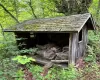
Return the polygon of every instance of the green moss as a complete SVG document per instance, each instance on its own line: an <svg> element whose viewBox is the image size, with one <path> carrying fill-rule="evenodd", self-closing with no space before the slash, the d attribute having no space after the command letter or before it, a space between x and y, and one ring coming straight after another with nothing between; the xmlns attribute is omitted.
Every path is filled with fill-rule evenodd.
<svg viewBox="0 0 100 80"><path fill-rule="evenodd" d="M25 25L24 28L26 30L39 30L37 29L41 26L37 24L31 24L29 25Z"/></svg>
<svg viewBox="0 0 100 80"><path fill-rule="evenodd" d="M17 28L15 27L11 27L8 29L13 30L17 30Z"/></svg>

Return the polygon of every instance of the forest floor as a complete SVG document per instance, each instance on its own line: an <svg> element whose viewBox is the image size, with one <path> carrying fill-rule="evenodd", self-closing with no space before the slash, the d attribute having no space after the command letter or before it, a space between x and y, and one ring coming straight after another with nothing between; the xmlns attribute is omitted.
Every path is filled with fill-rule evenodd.
<svg viewBox="0 0 100 80"><path fill-rule="evenodd" d="M74 73L74 71L70 72L67 73L67 74L71 74L71 78L70 79L67 79L67 78L63 79L64 76L66 76L66 74L63 73L64 71L63 72L61 70L63 70L63 69L60 69L60 70L55 68L52 68L52 69L48 69L46 73L45 72L44 70L43 67L40 66L39 65L31 65L31 66L29 66L29 68L28 68L30 72L32 73L32 76L34 76L35 77L35 79L29 79L29 80L100 80L100 55L97 55L97 58L96 57L97 61L96 62L92 62L90 61L90 62L86 62L82 60L83 61L79 60L80 62L77 63L76 65L77 67L76 68L77 71L75 71L75 73L78 73L77 77L75 77L76 79L73 78L76 75L71 73ZM25 80L19 77L23 77L21 76L23 73L20 70L18 66L17 63L12 60L10 56L9 58L5 58L1 60L1 62L0 62L0 80ZM49 77L55 75L55 78ZM60 74L58 74L58 73L64 74L60 76ZM46 79L43 78L43 77L47 76ZM57 76L59 77L59 79L58 78L56 78ZM42 75L45 74L45 76ZM47 75L49 75L48 77ZM28 79L25 79L28 80ZM78 64L78 66L77 65ZM57 73L55 74L55 73ZM60 78L60 77L62 77ZM58 71L57 70L58 70ZM59 75L59 76L58 75ZM43 79L42 79L43 78ZM51 78L51 79L50 78Z"/></svg>

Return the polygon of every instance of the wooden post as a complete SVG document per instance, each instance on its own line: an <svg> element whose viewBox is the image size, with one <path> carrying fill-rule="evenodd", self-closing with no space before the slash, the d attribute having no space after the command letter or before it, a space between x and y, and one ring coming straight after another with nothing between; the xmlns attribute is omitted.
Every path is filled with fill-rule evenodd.
<svg viewBox="0 0 100 80"><path fill-rule="evenodd" d="M78 49L78 33L71 33L69 39L69 64L75 64L77 51Z"/></svg>

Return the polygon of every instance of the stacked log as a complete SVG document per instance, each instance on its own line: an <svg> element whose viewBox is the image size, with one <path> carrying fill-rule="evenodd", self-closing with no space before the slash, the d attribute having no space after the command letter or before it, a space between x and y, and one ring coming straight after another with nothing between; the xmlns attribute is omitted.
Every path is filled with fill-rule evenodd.
<svg viewBox="0 0 100 80"><path fill-rule="evenodd" d="M68 46L66 46L62 48L59 47L53 44L47 44L45 45L39 45L35 46L38 48L38 52L37 50L36 54L41 56L45 58L45 59L54 60L68 60L68 55L69 51Z"/></svg>

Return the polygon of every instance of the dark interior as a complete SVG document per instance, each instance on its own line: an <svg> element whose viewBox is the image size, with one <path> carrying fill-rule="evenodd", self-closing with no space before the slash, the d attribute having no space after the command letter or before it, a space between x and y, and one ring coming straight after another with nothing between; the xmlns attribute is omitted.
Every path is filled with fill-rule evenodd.
<svg viewBox="0 0 100 80"><path fill-rule="evenodd" d="M79 41L82 41L82 29L79 33Z"/></svg>
<svg viewBox="0 0 100 80"><path fill-rule="evenodd" d="M44 45L50 43L52 43L60 47L68 46L69 44L69 33L14 33L16 34L16 38L24 38L26 39L18 40L17 41L18 44L23 44L23 43L27 45L21 45L23 46L19 47L19 49L26 48L30 48L34 47L38 44L39 45Z"/></svg>
<svg viewBox="0 0 100 80"><path fill-rule="evenodd" d="M69 45L69 34L65 33L39 33L35 34L36 36L36 40L37 44L42 45L50 43L56 44L58 46L62 46L60 47L64 46Z"/></svg>

